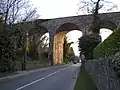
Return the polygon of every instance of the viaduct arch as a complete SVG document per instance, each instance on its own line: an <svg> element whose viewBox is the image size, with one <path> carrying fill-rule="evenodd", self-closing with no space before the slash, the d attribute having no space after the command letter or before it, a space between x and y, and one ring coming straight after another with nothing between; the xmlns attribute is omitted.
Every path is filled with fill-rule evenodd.
<svg viewBox="0 0 120 90"><path fill-rule="evenodd" d="M21 28L23 30L39 30L38 27L41 26L45 28L40 28L40 33L48 31L50 36L49 51L49 58L51 61L52 62L56 64L61 62L63 58L63 50L60 48L63 48L63 40L66 33L72 30L76 30L75 29L82 31L83 35L87 35L85 34L87 33L89 28L90 28L93 18L91 14L89 15L83 15L68 17L59 18L51 19L40 19L33 21L27 22L20 24L18 24L14 27L19 28ZM107 28L113 30L117 27L120 26L120 12L113 12L111 13L105 13L99 14L100 20L100 27L103 28Z"/></svg>

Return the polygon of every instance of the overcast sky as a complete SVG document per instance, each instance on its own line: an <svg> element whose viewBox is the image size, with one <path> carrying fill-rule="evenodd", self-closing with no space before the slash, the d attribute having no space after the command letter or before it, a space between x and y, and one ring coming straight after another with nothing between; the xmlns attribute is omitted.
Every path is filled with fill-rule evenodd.
<svg viewBox="0 0 120 90"><path fill-rule="evenodd" d="M40 18L43 19L54 18L63 17L72 16L76 16L78 11L78 5L80 0L31 0L32 2L30 3L34 4L34 7L37 7L38 11L39 15L40 13ZM74 44L72 46L74 49L76 55L79 55L78 50L78 45L77 43L78 37L82 36L81 32L77 31L73 31L75 32L71 32L66 35L72 40L70 41L74 41ZM107 30L103 30L100 32L102 36L102 41L112 33L112 32ZM117 5L118 5L118 9L114 10L114 12L120 11L120 1L118 0L107 0L111 2L112 2ZM81 14L81 12L78 13Z"/></svg>
<svg viewBox="0 0 120 90"><path fill-rule="evenodd" d="M34 6L38 8L38 13L42 16L39 18L55 18L59 17L74 16L78 14L76 14L78 11L78 5L76 4L79 4L80 0L31 0L34 5ZM120 1L118 0L107 0L114 3L117 5L118 5L119 10L120 8ZM117 10L115 11L120 11L118 10ZM93 0L95 1L97 0Z"/></svg>

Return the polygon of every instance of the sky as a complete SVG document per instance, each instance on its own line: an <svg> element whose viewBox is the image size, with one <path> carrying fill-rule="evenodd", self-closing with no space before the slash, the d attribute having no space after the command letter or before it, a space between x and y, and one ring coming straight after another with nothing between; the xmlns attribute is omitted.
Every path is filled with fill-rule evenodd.
<svg viewBox="0 0 120 90"><path fill-rule="evenodd" d="M42 16L39 18L55 18L62 17L70 16L74 16L78 15L76 14L78 11L78 5L76 4L79 4L80 0L31 0L31 3L34 4L35 8L36 6L38 10L38 13ZM117 5L118 5L118 7L120 10L120 1L118 0L107 0L114 3ZM118 11L119 11L119 10L115 10ZM97 0L93 0L95 1Z"/></svg>
<svg viewBox="0 0 120 90"><path fill-rule="evenodd" d="M56 18L61 17L72 16L76 15L77 10L76 7L76 6L78 2L77 0L32 0L32 2L35 6L36 7L38 8L38 11L41 16L40 18Z"/></svg>
<svg viewBox="0 0 120 90"><path fill-rule="evenodd" d="M74 42L71 46L71 48L72 46L75 54L75 55L79 56L79 52L78 43L78 37L79 39L82 35L82 32L77 30L75 30L68 32L66 35L68 38L69 39L68 42Z"/></svg>
<svg viewBox="0 0 120 90"><path fill-rule="evenodd" d="M71 46L73 47L75 54L75 55L79 56L79 52L78 43L78 37L79 39L82 35L82 32L77 30L74 30L69 32L65 35L69 38L69 42L74 42ZM108 29L102 28L104 29L100 29L100 34L102 39L102 43L110 34L112 34L113 31L112 31Z"/></svg>
<svg viewBox="0 0 120 90"><path fill-rule="evenodd" d="M33 6L37 8L38 12L39 15L40 13L40 19L44 19L55 18L63 17L72 16L77 16L79 13L79 15L84 13L79 12L77 15L78 9L78 5L76 4L79 4L80 0L31 0L31 2L33 5ZM77 42L78 38L82 36L81 32L80 31L76 31L72 32L72 31L68 33L67 36L71 39L69 40L74 41L74 44L72 46L76 55L79 55L78 48L78 44ZM101 29L100 34L101 36L102 34L102 41L108 37L112 32L110 30L104 29L105 30ZM118 0L107 0L111 2L112 2L118 6L119 7L115 10L113 11L115 12L120 11L120 1ZM95 1L97 0L93 0Z"/></svg>

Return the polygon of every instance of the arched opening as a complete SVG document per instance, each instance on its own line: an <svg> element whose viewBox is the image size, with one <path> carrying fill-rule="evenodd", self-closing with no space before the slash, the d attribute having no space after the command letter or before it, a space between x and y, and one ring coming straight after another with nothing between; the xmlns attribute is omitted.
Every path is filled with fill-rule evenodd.
<svg viewBox="0 0 120 90"><path fill-rule="evenodd" d="M49 45L49 37L50 39L49 34L48 32L44 34L43 34L41 38L39 38L37 50L39 57L38 57L40 61L47 60L48 62L48 55L49 51L48 53Z"/></svg>
<svg viewBox="0 0 120 90"><path fill-rule="evenodd" d="M82 38L82 32L77 30L73 30L69 32L66 34L66 37L68 37L68 42L73 42L73 44L71 46L73 49L76 56L79 56L80 51L79 53L78 43L79 44L78 40L81 36Z"/></svg>
<svg viewBox="0 0 120 90"><path fill-rule="evenodd" d="M106 28L112 30L112 31L118 27L113 23L113 22L105 20L100 20L100 28Z"/></svg>
<svg viewBox="0 0 120 90"><path fill-rule="evenodd" d="M114 23L109 21L103 20L101 20L100 23L100 28L101 28L99 32L101 36L102 40L102 43L109 35L113 34L112 33L117 27Z"/></svg>
<svg viewBox="0 0 120 90"><path fill-rule="evenodd" d="M44 45L48 43L45 42L47 38L46 35L47 32L48 34L48 31L45 27L41 26L38 27L34 28L34 29L29 31L29 52L28 57L29 55L31 59L36 60L41 60L42 59L41 56L43 55L39 55L43 52L41 52L43 47L44 49L46 45Z"/></svg>
<svg viewBox="0 0 120 90"><path fill-rule="evenodd" d="M101 28L100 30L100 34L102 39L102 43L106 38L107 40L107 36L108 37L114 32L112 30L105 28Z"/></svg>
<svg viewBox="0 0 120 90"><path fill-rule="evenodd" d="M66 24L62 24L57 30L56 33L65 31L78 30L79 30L79 27L73 23L64 23Z"/></svg>
<svg viewBox="0 0 120 90"><path fill-rule="evenodd" d="M75 40L75 37L78 37L77 33L78 34L79 34L79 38L80 38L81 34L82 33L78 33L80 31L78 27L74 24L68 23L61 25L57 30L57 31L54 37L53 50L53 56L54 62L53 60L54 64L58 64L63 63L63 58L64 60L63 55L64 54L63 51L64 53L63 48L65 36L69 38L68 39L68 42L72 42L70 41L69 40L71 40L71 36L73 39L74 40ZM77 50L78 45L77 48L76 45L78 42L76 41L73 41L76 43L70 46L73 47L75 47L74 49L73 49L75 53L75 55L78 55L79 51L78 53ZM77 31L73 31L73 32L70 30L78 30L78 32ZM71 33L67 33L70 31L71 31ZM75 34L72 33L75 32Z"/></svg>
<svg viewBox="0 0 120 90"><path fill-rule="evenodd" d="M43 35L41 35L43 36L39 39L43 41L43 43L42 48L44 44L46 46L44 47L49 47L49 37L50 39L49 34L48 32L46 33Z"/></svg>
<svg viewBox="0 0 120 90"><path fill-rule="evenodd" d="M117 27L113 22L106 20L100 20L100 26L99 35L101 35L102 43L109 35L113 34L112 33Z"/></svg>
<svg viewBox="0 0 120 90"><path fill-rule="evenodd" d="M108 21L102 21L101 19L100 23L100 27L99 28L97 27L96 29L96 27L91 29L91 31L88 32L85 36L80 39L80 45L79 43L80 47L81 52L82 50L81 54L81 56L83 52L84 55L86 60L87 59L93 59L93 51L97 45L101 42L101 38L103 42L112 32L116 27L117 26L113 23ZM95 31L94 33L94 30L98 30L99 31ZM94 29L93 32L92 29Z"/></svg>

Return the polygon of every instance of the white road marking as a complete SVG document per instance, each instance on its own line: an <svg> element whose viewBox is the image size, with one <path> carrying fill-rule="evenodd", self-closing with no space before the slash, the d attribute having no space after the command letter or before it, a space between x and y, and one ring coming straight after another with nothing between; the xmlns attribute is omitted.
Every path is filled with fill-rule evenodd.
<svg viewBox="0 0 120 90"><path fill-rule="evenodd" d="M53 67L49 67L40 69L28 71L24 71L26 72L22 71L20 74L9 76L8 76L0 78L0 81L6 79L8 79L16 77L23 75L25 75L35 72L39 71L46 70L51 68L62 67L62 66L55 66ZM63 66L67 66L68 65L63 65Z"/></svg>
<svg viewBox="0 0 120 90"><path fill-rule="evenodd" d="M67 67L55 72L48 75L39 79L27 84L16 89L16 90L20 90L33 84L38 82L47 78L60 72L69 68L71 68L69 67L71 66Z"/></svg>
<svg viewBox="0 0 120 90"><path fill-rule="evenodd" d="M8 76L0 78L0 80L8 79L16 77L23 75L25 75L35 72L48 69L52 67L47 67L49 68L38 69L38 70L26 71L21 71L21 73L16 75Z"/></svg>

